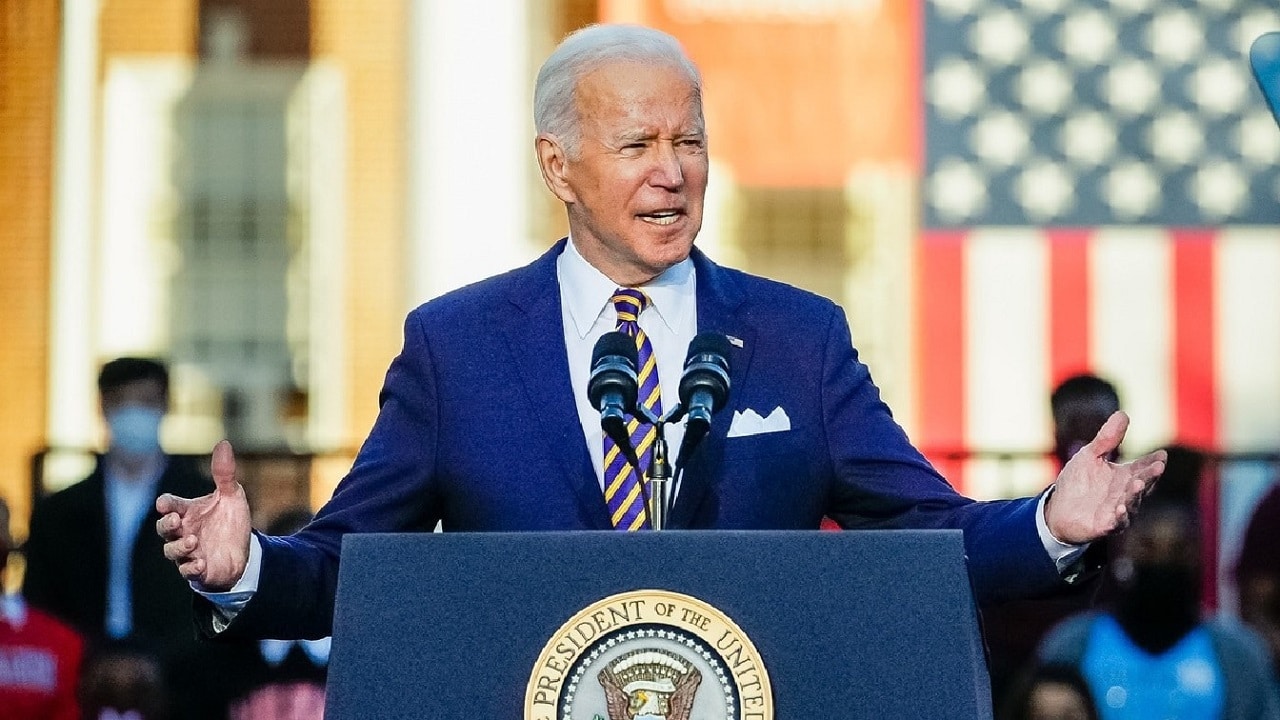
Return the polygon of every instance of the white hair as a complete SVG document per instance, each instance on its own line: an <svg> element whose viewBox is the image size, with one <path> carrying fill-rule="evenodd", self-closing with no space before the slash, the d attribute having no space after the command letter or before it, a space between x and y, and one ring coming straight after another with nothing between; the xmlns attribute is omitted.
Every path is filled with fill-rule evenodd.
<svg viewBox="0 0 1280 720"><path fill-rule="evenodd" d="M581 124L578 116L575 95L577 84L583 76L603 65L620 61L670 65L685 72L694 86L695 95L700 104L702 84L700 73L676 39L667 33L643 26L622 24L596 24L579 29L566 37L543 64L537 76L534 93L534 119L536 131L557 136L570 156L576 156L581 142Z"/></svg>

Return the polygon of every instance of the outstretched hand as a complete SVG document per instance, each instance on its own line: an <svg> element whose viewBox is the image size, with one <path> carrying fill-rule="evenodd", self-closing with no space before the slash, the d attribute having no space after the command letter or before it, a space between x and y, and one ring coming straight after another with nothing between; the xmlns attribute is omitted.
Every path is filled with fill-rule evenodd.
<svg viewBox="0 0 1280 720"><path fill-rule="evenodd" d="M212 453L211 468L216 488L212 493L198 498L183 498L167 493L157 498L156 507L162 516L157 522L157 531L164 541L164 556L175 563L183 577L200 585L206 590L215 592L230 590L244 573L248 560L251 525L249 505L242 486L235 479L235 459L230 443L224 439L216 445Z"/></svg>
<svg viewBox="0 0 1280 720"><path fill-rule="evenodd" d="M1142 498L1165 469L1168 454L1163 450L1158 450L1128 463L1119 464L1106 460L1124 439L1129 422L1128 415L1119 411L1112 414L1091 442L1083 447L1071 458L1058 475L1055 488L1045 507L1045 519L1051 533L1062 542L1078 545L1094 541L1127 527Z"/></svg>

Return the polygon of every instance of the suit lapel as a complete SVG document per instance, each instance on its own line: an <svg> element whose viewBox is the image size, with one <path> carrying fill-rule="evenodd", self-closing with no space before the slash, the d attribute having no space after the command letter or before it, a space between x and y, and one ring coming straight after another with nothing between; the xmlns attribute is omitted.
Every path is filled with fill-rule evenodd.
<svg viewBox="0 0 1280 720"><path fill-rule="evenodd" d="M732 276L707 259L696 247L692 254L697 275L697 324L699 333L712 331L723 333L731 338L730 371L730 403L714 417L711 431L687 463L670 519L671 526L679 528L688 527L694 518L698 508L713 483L705 449L708 444L722 442L727 434L731 419L732 398L745 387L756 338L754 327L740 309L745 297Z"/></svg>
<svg viewBox="0 0 1280 720"><path fill-rule="evenodd" d="M91 608L93 623L101 622L105 618L107 599L107 585L109 580L110 542L107 518L108 514L105 492L105 457L100 455L94 471L86 481L89 502L82 517L84 546L78 550L87 554L81 571L83 582L82 586L92 599L87 605Z"/></svg>
<svg viewBox="0 0 1280 720"><path fill-rule="evenodd" d="M570 378L565 344L559 287L556 272L556 259L565 246L562 240L532 264L513 285L507 296L514 307L514 312L505 313L498 319L520 371L521 382L537 417L534 425L526 431L533 435L539 435L549 448L549 453L560 461L557 472L577 499L584 524L594 529L611 529L608 512L584 439Z"/></svg>

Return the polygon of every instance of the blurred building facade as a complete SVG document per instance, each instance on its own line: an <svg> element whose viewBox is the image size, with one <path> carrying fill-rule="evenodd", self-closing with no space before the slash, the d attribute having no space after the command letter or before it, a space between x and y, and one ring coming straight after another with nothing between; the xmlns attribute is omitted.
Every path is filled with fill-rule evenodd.
<svg viewBox="0 0 1280 720"><path fill-rule="evenodd" d="M1243 51L1252 35L1280 27L1280 13L1261 0L1134 0L1105 7L1091 0L492 0L483 3L314 0L7 0L0 4L0 231L7 261L0 264L0 491L12 501L17 535L25 535L31 455L43 447L94 448L100 440L93 377L99 362L122 353L164 356L174 364L174 412L163 431L169 450L200 453L224 436L246 449L330 453L310 468L312 502L326 498L373 420L383 373L399 347L404 312L433 296L532 259L565 231L562 211L539 180L532 150L531 95L536 67L565 32L599 20L651 24L679 37L704 73L712 171L701 246L715 259L826 294L845 306L860 351L899 420L960 488L982 497L1034 491L1050 478L1048 388L1070 373L1088 369L1116 380L1134 421L1133 452L1177 439L1215 450L1266 451L1280 445L1280 296L1280 185L1265 167L1280 167L1280 134L1244 74ZM1234 518L1275 478L1274 468L1243 464L1222 512ZM45 473L52 488L74 480L82 468L55 458ZM1085 217L1092 188L1113 188L1111 210ZM948 458L976 448L1023 455L1020 461ZM1180 205L1158 204L1162 186L1200 188Z"/></svg>
<svg viewBox="0 0 1280 720"><path fill-rule="evenodd" d="M481 8L387 0L357 7L343 2L194 0L158 5L121 0L49 2L7 2L4 53L27 72L10 74L7 126L23 128L8 155L34 177L6 176L3 195L11 205L9 242L24 255L4 270L23 317L6 314L6 331L28 351L5 357L21 366L4 375L5 403L4 490L24 518L29 456L42 447L81 449L99 445L93 377L99 362L124 353L168 357L174 369L174 412L163 431L168 449L200 453L224 435L246 449L351 450L371 425L382 374L398 347L403 313L429 297L531 259L564 232L562 211L541 185L531 151L530 101L537 64L566 32L598 19L672 25L660 3L508 0ZM752 17L725 43L714 33L675 26L706 73L713 148L714 181L703 244L714 256L841 298L857 294L868 319L890 311L898 321L859 323L892 331L859 340L865 353L896 352L880 379L909 417L910 283L868 273L873 255L908 280L911 243L908 150L901 140L884 146L885 128L912 117L905 86L889 114L860 122L872 133L832 133L854 115L847 96L814 113L803 102L855 79L866 60L891 68L909 48L902 33L878 33L862 7L835 11L792 27L780 65L755 51L784 15L758 27ZM773 92L789 94L798 111L778 118L756 93L752 108L734 107L735 87L761 71ZM53 455L43 473L51 490L78 478L84 458ZM314 495L323 498L345 466L341 461L317 473ZM835 44L815 54L806 36L816 29ZM875 209L886 201L897 210L891 217ZM821 137L843 138L833 153ZM772 138L765 147L750 140L762 132ZM797 136L791 123L812 124Z"/></svg>
<svg viewBox="0 0 1280 720"><path fill-rule="evenodd" d="M163 356L172 363L174 412L163 431L170 451L203 452L221 436L246 449L351 452L372 423L382 374L397 349L404 311L442 289L484 276L484 269L462 275L409 268L409 260L433 264L434 248L409 236L439 218L449 198L478 190L469 173L430 176L414 158L486 143L480 126L463 137L425 136L410 127L429 105L423 87L435 87L446 68L472 68L480 100L456 99L455 106L489 114L496 102L527 110L529 89L524 73L534 57L595 10L568 3L548 5L550 16L532 18L520 3L510 3L505 26L480 12L389 0L366 6L340 2L183 0L156 5L125 0L72 0L62 3L13 1L3 4L4 115L6 169L0 192L8 209L5 244L17 257L2 270L8 307L1 324L14 343L4 357L0 490L13 499L21 536L30 500L30 456L43 447L77 450L100 445L93 378L101 361L123 354ZM491 154L507 175L514 205L498 242L481 253L495 269L533 255L528 199L535 177L513 139L528 134L526 117L496 108L507 124L493 137L514 151ZM54 455L44 470L50 490L73 481L84 471L82 454ZM505 55L460 42L458 23L476 25ZM410 185L432 191L431 183L447 183L416 211L409 206ZM341 471L342 460L318 471L317 486L330 485ZM420 49L452 37L447 55L429 56ZM457 236L438 242L444 260L450 243L475 248ZM508 76L505 86L485 81L484 74ZM454 221L477 206L453 209Z"/></svg>

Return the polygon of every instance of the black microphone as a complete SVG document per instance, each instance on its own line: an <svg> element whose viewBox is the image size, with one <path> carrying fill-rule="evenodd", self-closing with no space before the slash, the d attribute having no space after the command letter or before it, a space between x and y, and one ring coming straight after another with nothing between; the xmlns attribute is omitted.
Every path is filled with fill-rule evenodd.
<svg viewBox="0 0 1280 720"><path fill-rule="evenodd" d="M724 333L706 332L697 335L690 343L683 375L679 387L680 401L688 417L684 436L676 464L681 467L683 462L710 430L712 416L725 406L730 391L729 362L730 343Z"/></svg>
<svg viewBox="0 0 1280 720"><path fill-rule="evenodd" d="M627 413L635 413L638 390L637 370L638 352L634 339L622 332L612 331L601 336L594 346L587 391L590 403L601 413L601 426L604 431L619 447L626 459L638 469L639 465L631 446L627 427Z"/></svg>

